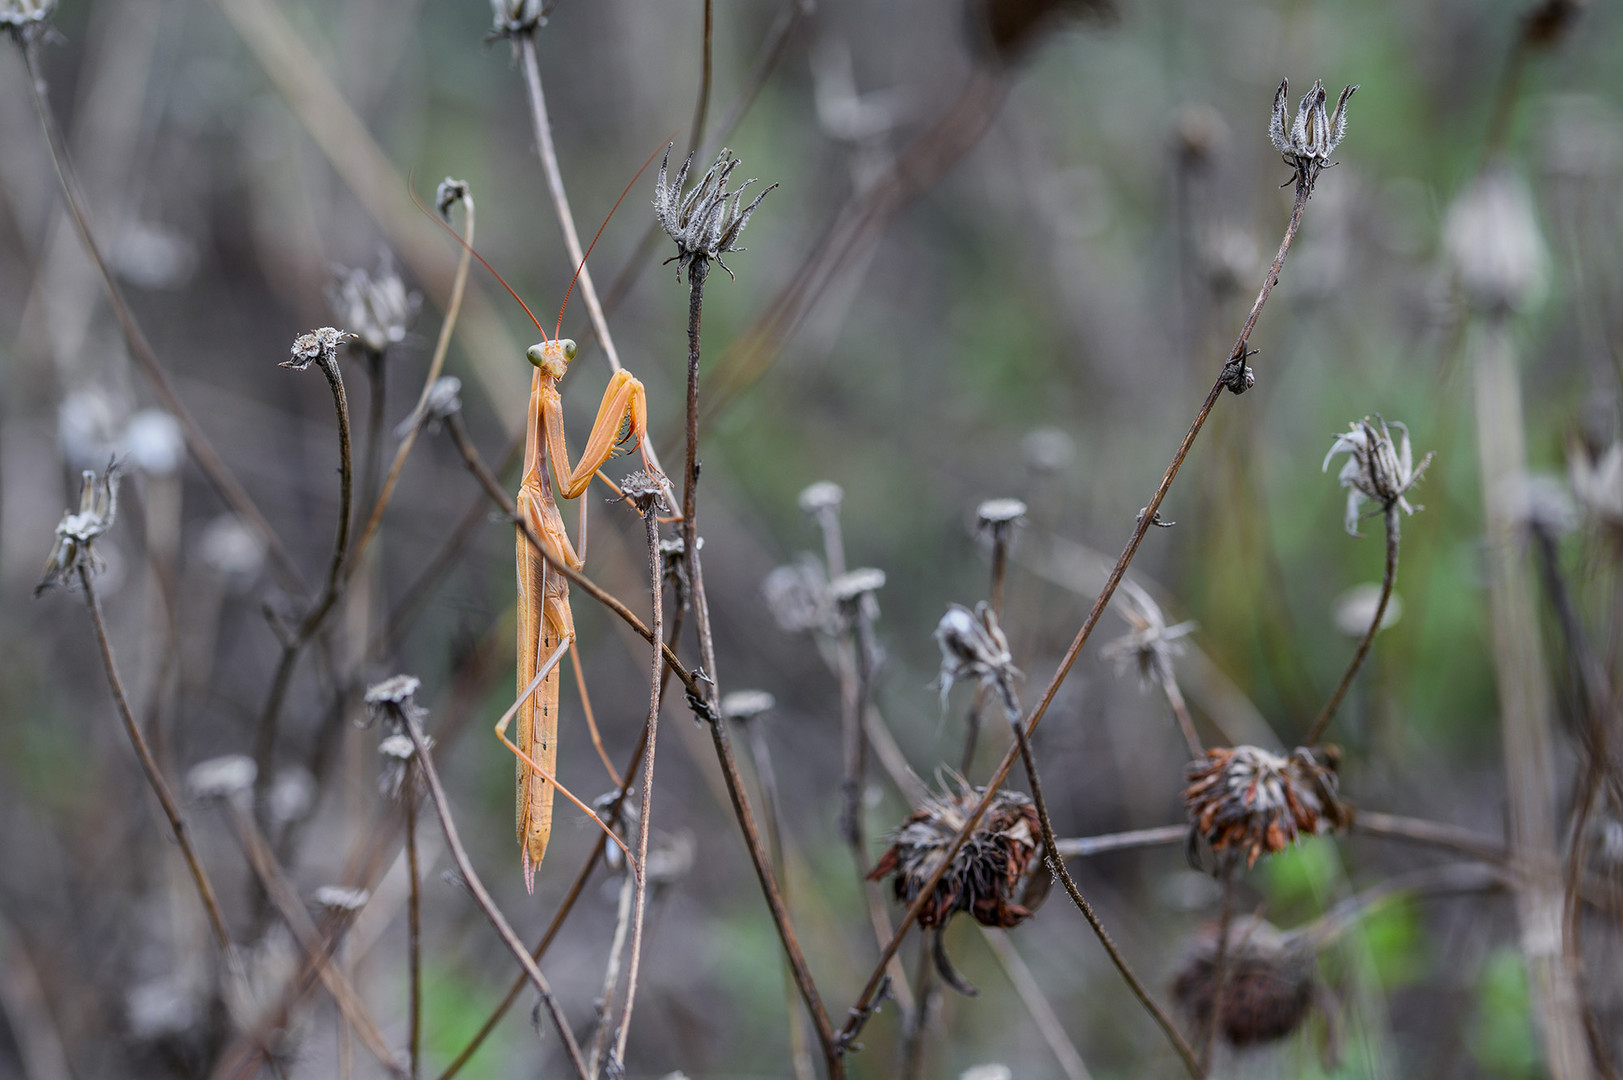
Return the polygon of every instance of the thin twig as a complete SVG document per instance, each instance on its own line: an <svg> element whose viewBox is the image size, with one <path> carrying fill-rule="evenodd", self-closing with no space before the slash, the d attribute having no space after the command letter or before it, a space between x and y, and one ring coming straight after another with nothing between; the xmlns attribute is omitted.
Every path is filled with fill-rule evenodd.
<svg viewBox="0 0 1623 1080"><path fill-rule="evenodd" d="M1124 980L1144 1008L1161 1028L1193 1078L1201 1080L1207 1073L1187 1041L1168 1015L1154 1000L1122 955L1065 867L1063 859L1051 854L1047 859L1048 865L1091 927ZM1018 725L1012 725L1017 743L1016 748L1024 763L1041 826L1045 848L1051 853L1058 849L1027 735Z"/></svg>
<svg viewBox="0 0 1623 1080"><path fill-rule="evenodd" d="M470 893L537 990L558 1031L576 1075L582 1080L589 1080L580 1048L552 993L549 983L485 888L463 846L453 820L449 804L423 735L415 718L408 711L401 716L415 750L414 759L420 764L451 852Z"/></svg>
<svg viewBox="0 0 1623 1080"><path fill-rule="evenodd" d="M1385 566L1382 587L1370 627L1363 636L1341 680L1302 741L1303 746L1314 746L1323 735L1369 652L1373 639L1380 629L1393 591L1398 562L1399 546L1399 508L1395 500L1385 507L1383 515L1385 524L1386 544Z"/></svg>
<svg viewBox="0 0 1623 1080"><path fill-rule="evenodd" d="M274 530L221 458L180 399L129 306L92 233L65 142L48 103L48 86L38 64L37 42L31 39L22 42L21 50L27 70L35 108L61 189L82 242L96 267L131 354L166 409L181 426L188 448L219 496L259 535L284 586L301 593L305 588L304 578Z"/></svg>
<svg viewBox="0 0 1623 1080"><path fill-rule="evenodd" d="M903 1080L919 1080L924 1062L924 1037L936 992L932 977L935 971L930 948L926 947L921 938L914 994L916 1005L904 1026L900 1075Z"/></svg>
<svg viewBox="0 0 1623 1080"><path fill-rule="evenodd" d="M701 664L709 680L705 699L713 706L719 697L714 645L699 555L696 515L696 490L699 470L697 454L698 444L698 377L700 358L700 335L704 287L709 271L709 260L702 256L692 260L688 267L690 296L689 300L684 482L682 501L684 554L688 575L690 596L699 643Z"/></svg>
<svg viewBox="0 0 1623 1080"><path fill-rule="evenodd" d="M408 885L408 954L410 1024L408 1045L412 1080L420 1078L421 1021L422 1015L420 881L420 872L416 839L417 793L414 784L414 764L408 763L404 803Z"/></svg>
<svg viewBox="0 0 1623 1080"><path fill-rule="evenodd" d="M386 479L378 492L370 514L356 542L352 560L352 566L367 546L380 524L406 461L426 419L425 411L429 395L442 370L449 343L461 310L475 235L475 208L472 194L465 191L459 200L464 208L465 220L462 251L453 282L451 297L444 316L430 365L415 407L418 422L411 425L396 452Z"/></svg>
<svg viewBox="0 0 1623 1080"><path fill-rule="evenodd" d="M1025 724L1023 731L1027 739L1035 731L1120 583L1195 440L1226 385L1226 373L1219 373L1146 507L1139 514L1133 532L1082 625ZM844 1031L854 1030L857 1018L865 1014L881 984L889 960L1001 786L1019 756L1018 746L1011 746L957 835L943 854L941 863L909 908L852 1009ZM1298 182L1291 217L1272 265L1224 366L1225 372L1231 364L1243 364L1252 330L1279 277L1281 268L1299 229L1309 190Z"/></svg>
<svg viewBox="0 0 1623 1080"><path fill-rule="evenodd" d="M341 372L335 358L324 351L317 363L328 381L337 418L340 460L340 500L337 531L326 578L320 595L283 643L283 650L258 722L254 757L258 771L256 777L256 800L261 810L274 778L273 762L281 709L300 653L305 645L320 628L343 591L345 565L351 526L353 475L349 411Z"/></svg>
<svg viewBox="0 0 1623 1080"><path fill-rule="evenodd" d="M106 630L101 607L88 566L82 563L77 567L104 667L120 719L135 750L147 780L159 801L193 879L216 939L228 961L233 957L234 947L211 882L194 849L186 823L141 729L133 716Z"/></svg>
<svg viewBox="0 0 1623 1080"><path fill-rule="evenodd" d="M588 1060L588 1071L591 1076L601 1075L599 1068L614 1025L610 1023L625 942L631 923L634 899L636 894L636 878L628 861L625 865L617 905L615 927L606 964L603 984L597 1004L598 1022Z"/></svg>

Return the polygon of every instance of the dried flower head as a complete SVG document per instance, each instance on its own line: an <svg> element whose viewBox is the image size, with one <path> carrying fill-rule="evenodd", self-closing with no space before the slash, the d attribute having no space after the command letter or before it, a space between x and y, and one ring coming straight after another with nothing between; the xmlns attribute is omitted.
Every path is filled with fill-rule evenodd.
<svg viewBox="0 0 1623 1080"><path fill-rule="evenodd" d="M1019 902L1034 893L1027 875L1040 842L1040 823L1029 797L1006 789L998 793L960 849L919 914L918 922L924 928L940 928L956 912L967 911L982 925L1005 928L1016 926L1032 914L1032 909ZM911 905L940 865L943 857L985 789L965 789L959 793L927 798L891 836L892 843L868 877L873 881L894 874L893 893L898 902ZM1046 871L1039 865L1033 877L1044 877Z"/></svg>
<svg viewBox="0 0 1623 1080"><path fill-rule="evenodd" d="M838 484L831 481L820 481L807 486L798 495L798 505L804 513L814 516L830 511L839 511L843 501L843 490Z"/></svg>
<svg viewBox="0 0 1623 1080"><path fill-rule="evenodd" d="M412 765L415 754L415 744L407 731L407 718L420 723L427 711L415 701L415 696L420 686L420 679L408 674L398 674L368 688L365 698L369 721L383 720L384 737L379 744L379 753L383 760L379 778L379 791L386 798L399 798L407 788L408 778L414 778ZM432 739L424 735L425 746L432 746Z"/></svg>
<svg viewBox="0 0 1623 1080"><path fill-rule="evenodd" d="M637 470L625 476L620 482L620 490L623 498L634 506L640 514L645 516L656 510L670 510L665 494L670 483L664 477L647 470Z"/></svg>
<svg viewBox="0 0 1623 1080"><path fill-rule="evenodd" d="M1352 809L1337 799L1336 752L1326 751L1323 765L1308 748L1298 748L1287 758L1254 746L1208 749L1204 757L1190 763L1185 772L1189 782L1183 793L1187 821L1191 826L1191 843L1203 839L1215 853L1245 854L1248 868L1264 853L1275 853L1294 843L1302 833L1312 835L1351 824Z"/></svg>
<svg viewBox="0 0 1623 1080"><path fill-rule="evenodd" d="M1575 445L1569 452L1569 477L1575 499L1584 512L1600 524L1614 530L1623 529L1623 442L1615 442L1597 457L1584 447Z"/></svg>
<svg viewBox="0 0 1623 1080"><path fill-rule="evenodd" d="M514 38L531 32L545 24L553 4L544 0L491 0L493 13L492 38Z"/></svg>
<svg viewBox="0 0 1623 1080"><path fill-rule="evenodd" d="M324 327L298 336L292 346L290 358L278 366L299 371L306 370L312 363L319 362L324 365L336 364L338 347L355 337L353 334L330 327Z"/></svg>
<svg viewBox="0 0 1623 1080"><path fill-rule="evenodd" d="M1016 683L1023 675L1013 664L1007 638L1001 630L995 613L987 603L979 602L973 612L960 605L952 605L939 621L933 635L940 649L942 662L938 680L944 710L953 682L970 678L996 692L1003 704L1007 718L1012 724L1020 719L1021 712Z"/></svg>
<svg viewBox="0 0 1623 1080"><path fill-rule="evenodd" d="M1317 996L1316 964L1312 950L1260 918L1244 917L1230 921L1224 953L1221 1014L1217 1030L1231 1046L1242 1047L1277 1040L1295 1031L1308 1016ZM1174 998L1200 1031L1211 1022L1216 992L1219 929L1214 923L1197 932L1171 985Z"/></svg>
<svg viewBox="0 0 1623 1080"><path fill-rule="evenodd" d="M1298 184L1310 190L1320 171L1329 166L1331 154L1344 137L1346 128L1346 104L1359 87L1351 84L1343 89L1333 114L1327 114L1327 94L1321 79L1301 101L1293 123L1288 117L1288 80L1282 79L1274 99L1269 130L1270 139L1288 164L1296 170Z"/></svg>
<svg viewBox="0 0 1623 1080"><path fill-rule="evenodd" d="M692 163L692 154L685 160L673 182L667 182L668 146L657 177L654 204L658 222L676 244L679 252L668 261L678 261L678 280L684 267L692 275L694 263L714 260L733 277L721 256L726 253L745 250L737 246L739 236L765 195L779 185L773 184L759 193L749 205L742 206L743 191L756 180L751 178L729 193L726 186L732 173L740 163L739 159L730 157L731 151L724 147L696 186L684 195L683 191Z"/></svg>
<svg viewBox="0 0 1623 1080"><path fill-rule="evenodd" d="M448 221L451 208L458 202L471 203L471 187L466 181L454 179L448 176L436 188L436 211Z"/></svg>
<svg viewBox="0 0 1623 1080"><path fill-rule="evenodd" d="M312 896L315 904L335 914L351 915L363 908L371 897L370 892L363 888L328 885L317 888Z"/></svg>
<svg viewBox="0 0 1623 1080"><path fill-rule="evenodd" d="M720 715L729 720L748 720L774 709L776 702L775 697L767 691L754 689L745 689L730 692L722 696L719 706Z"/></svg>
<svg viewBox="0 0 1623 1080"><path fill-rule="evenodd" d="M76 572L95 573L102 565L93 550L93 542L112 527L116 518L118 468L116 463L109 463L100 476L90 470L84 470L78 510L65 512L56 529L56 539L49 556L42 580L35 590L36 596L52 586L69 581Z"/></svg>
<svg viewBox="0 0 1623 1080"><path fill-rule="evenodd" d="M0 0L0 29L9 33L20 43L31 41L51 32L48 22L57 7L57 0Z"/></svg>
<svg viewBox="0 0 1623 1080"><path fill-rule="evenodd" d="M1181 640L1196 628L1194 621L1186 621L1169 627L1159 606L1146 590L1131 580L1123 578L1119 594L1125 597L1126 605L1117 609L1131 628L1127 634L1107 644L1101 651L1102 656L1115 662L1120 674L1135 666L1144 686L1163 686L1172 676L1172 659L1185 650Z"/></svg>
<svg viewBox="0 0 1623 1080"><path fill-rule="evenodd" d="M430 386L417 407L394 430L395 438L403 440L421 424L431 431L437 431L439 426L462 408L460 397L461 381L458 377L446 375L438 378Z"/></svg>
<svg viewBox="0 0 1623 1080"><path fill-rule="evenodd" d="M1349 431L1337 435L1320 469L1325 472L1336 453L1348 453L1348 458L1338 477L1340 485L1348 489L1345 526L1349 535L1358 536L1357 526L1363 501L1373 501L1384 511L1395 507L1411 515L1419 508L1410 505L1405 495L1420 479L1433 457L1430 452L1416 467L1413 461L1411 442L1406 425L1399 422L1390 423L1402 433L1401 443L1394 443L1387 422L1378 415L1353 422Z"/></svg>
<svg viewBox="0 0 1623 1080"><path fill-rule="evenodd" d="M768 606L780 628L787 632L819 631L831 634L836 626L836 614L833 597L821 565L808 554L795 563L779 567L768 574L761 586Z"/></svg>
<svg viewBox="0 0 1623 1080"><path fill-rule="evenodd" d="M335 280L328 288L328 299L336 319L341 323L355 328L356 335L367 350L375 354L382 354L388 346L402 341L420 303L420 296L408 291L395 266L392 256L386 249L380 253L377 270L371 272L363 268L335 268Z"/></svg>
<svg viewBox="0 0 1623 1080"><path fill-rule="evenodd" d="M1484 170L1450 207L1444 226L1444 245L1464 293L1479 308L1493 315L1502 315L1533 306L1545 294L1550 260L1538 223L1532 193L1524 177L1506 165L1496 165Z"/></svg>
<svg viewBox="0 0 1623 1080"><path fill-rule="evenodd" d="M253 759L245 755L233 754L205 760L193 766L185 775L186 790L191 799L198 801L209 801L244 796L251 790L257 776L257 766Z"/></svg>

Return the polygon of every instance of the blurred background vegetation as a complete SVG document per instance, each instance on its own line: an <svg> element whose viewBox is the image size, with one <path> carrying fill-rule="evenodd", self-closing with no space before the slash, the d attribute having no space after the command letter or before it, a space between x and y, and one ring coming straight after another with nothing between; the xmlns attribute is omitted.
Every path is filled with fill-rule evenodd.
<svg viewBox="0 0 1623 1080"><path fill-rule="evenodd" d="M739 175L780 183L705 296L701 516L721 689L767 689L798 930L837 1026L877 956L860 890L839 836L840 688L809 636L780 630L760 588L770 570L822 545L796 495L819 479L840 484L849 562L884 569L875 703L920 778L959 766L967 695L941 709L931 631L947 605L985 597L988 559L973 510L989 496L1026 500L1003 620L1032 697L1048 679L1231 343L1290 212L1289 172L1265 138L1274 87L1359 84L1338 166L1323 175L1253 346L1256 389L1219 405L1133 568L1173 620L1199 624L1178 671L1207 739L1294 745L1339 677L1357 635L1337 627L1337 601L1382 574L1378 521L1354 540L1342 530L1343 491L1319 467L1335 433L1368 413L1407 423L1418 453L1437 452L1404 533L1400 605L1336 722L1344 796L1356 805L1503 834L1507 799L1488 615L1468 318L1442 238L1450 207L1487 161L1495 109L1508 108L1501 158L1531 186L1543 243L1528 299L1506 324L1518 355L1530 468L1564 485L1570 453L1616 440L1623 340L1623 15L1614 4L1574 7L1569 33L1522 48L1526 1L1119 0L1117 11L1065 3L1016 47L986 35L1016 0L715 2L707 157L735 106ZM277 369L295 335L328 322L333 269L395 256L423 308L376 378L345 360L359 440L374 393L390 430L414 403L439 325L456 249L402 199L448 175L469 181L478 206L478 248L550 325L572 275L538 161L520 73L481 2L434 0L64 0L42 63L100 239L181 396L312 581L325 569L337 505L331 404L320 380ZM126 457L125 499L99 588L127 683L172 775L219 754L248 752L279 649L262 610L301 610L160 420L62 204L16 48L0 61L0 888L0 1074L24 1074L33 1042L59 1042L69 1077L210 1075L220 1034L193 1006L201 951L170 840L118 730L83 605L64 589L29 598L81 470ZM368 573L292 686L277 760L307 784L313 818L288 867L302 891L340 880L378 820L374 732L356 729L357 687L402 670L420 676L463 837L521 936L535 940L598 833L564 810L534 897L524 894L510 825L512 757L483 732L512 698L512 529L486 514L418 616L376 652L365 648L479 494L447 439L425 435L408 464ZM1546 1076L1512 904L1503 892L1385 906L1327 953L1319 969L1337 1004L1280 1044L1218 1056L1229 1076ZM703 733L673 696L662 727L653 831L681 865L655 892L628 1068L636 1076L752 1077L790 1074L782 958ZM687 144L701 77L704 4L560 0L537 41L559 155L579 228L589 235L654 147ZM1109 612L1035 738L1057 830L1073 837L1181 822L1184 749L1162 701L1098 654L1127 624ZM1175 1076L1177 1061L1059 894L1009 936L1093 1077ZM652 222L644 174L591 256L624 364L647 384L651 437L673 473L680 458L687 294L641 238ZM1163 998L1190 934L1216 914L1218 886L1172 846L1074 861L1074 873L1125 952ZM443 1068L501 998L515 969L435 847L425 886L425 1068ZM1014 1077L1066 1076L1004 968L960 919L948 945L979 998L945 994L927 1035L924 1076L1001 1063ZM1236 908L1293 927L1362 887L1445 856L1376 837L1311 840L1239 879ZM522 421L532 327L484 278L449 354L470 431L494 463ZM647 708L644 646L577 591L583 663L612 758L625 761ZM543 965L572 1021L586 1030L615 919L616 879L600 871ZM1588 524L1562 541L1561 562L1612 673L1622 641L1615 544ZM638 523L621 507L598 504L586 572L640 612L648 607ZM351 963L385 1035L401 1044L405 1026L404 920L396 909ZM530 1031L527 996L461 1076L556 1075L556 1033ZM192 807L193 828L239 932L255 925L252 882L221 819ZM1572 669L1550 617L1541 615L1555 689L1559 806L1570 808L1579 759ZM563 324L582 344L563 396L577 446L608 375L576 294ZM1584 939L1592 1003L1615 1048L1623 1014L1614 913ZM331 1075L337 1054L330 1002L312 997L286 1073ZM561 779L588 798L605 785L566 687ZM865 1029L853 1076L896 1076L901 1012L889 1004ZM870 862L911 807L879 774L869 791ZM1597 874L1623 871L1623 821L1612 806L1598 817ZM969 780L983 783L1008 734L991 724ZM327 79L360 122L353 130L319 95Z"/></svg>

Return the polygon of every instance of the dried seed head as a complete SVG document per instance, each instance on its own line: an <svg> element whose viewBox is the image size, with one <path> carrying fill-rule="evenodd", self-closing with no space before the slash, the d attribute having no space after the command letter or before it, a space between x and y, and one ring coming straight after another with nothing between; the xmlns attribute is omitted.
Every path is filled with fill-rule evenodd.
<svg viewBox="0 0 1623 1080"><path fill-rule="evenodd" d="M447 177L438 186L436 192L436 208L441 217L448 221L451 208L458 202L471 203L471 190L468 182Z"/></svg>
<svg viewBox="0 0 1623 1080"><path fill-rule="evenodd" d="M761 191L747 207L742 204L744 190L756 180L751 178L729 193L727 186L730 176L741 162L723 147L715 162L690 192L682 193L693 161L690 154L671 183L667 180L669 145L658 174L653 202L658 222L676 244L678 252L670 261L678 261L678 280L684 268L691 274L694 262L714 260L732 275L721 256L727 253L745 250L737 246L739 236L765 195L779 185L773 184Z"/></svg>
<svg viewBox="0 0 1623 1080"><path fill-rule="evenodd" d="M278 826L303 818L310 809L316 793L316 782L311 773L303 768L294 766L284 768L275 774L267 800L269 821Z"/></svg>
<svg viewBox="0 0 1623 1080"><path fill-rule="evenodd" d="M383 760L379 778L379 790L384 797L392 799L401 797L403 792L415 792L415 772L412 768L416 745L408 733L407 719L420 723L428 712L414 700L421 681L410 674L399 674L370 687L364 697L370 723L382 718L384 737L378 747ZM433 746L433 740L424 734L424 746Z"/></svg>
<svg viewBox="0 0 1623 1080"><path fill-rule="evenodd" d="M264 540L232 513L218 515L205 527L199 542L199 553L203 561L223 576L247 579L262 567L265 554Z"/></svg>
<svg viewBox="0 0 1623 1080"><path fill-rule="evenodd" d="M1277 1040L1295 1031L1308 1016L1316 996L1316 968L1313 953L1270 924L1258 918L1244 917L1231 920L1223 962L1222 1011L1217 1030L1230 1045L1240 1047ZM1211 1022L1216 988L1219 929L1210 924L1196 933L1171 986L1174 998L1200 1031Z"/></svg>
<svg viewBox="0 0 1623 1080"><path fill-rule="evenodd" d="M353 327L361 343L374 354L382 354L388 346L402 341L420 303L420 296L408 292L395 267L392 255L385 249L380 253L377 271L370 272L363 268L335 267L335 279L328 289L328 299L336 319L342 324Z"/></svg>
<svg viewBox="0 0 1623 1080"><path fill-rule="evenodd" d="M670 508L664 494L669 482L662 476L658 476L647 470L639 470L626 475L621 481L619 486L623 496L644 516L656 510L664 510L668 512Z"/></svg>
<svg viewBox="0 0 1623 1080"><path fill-rule="evenodd" d="M831 481L820 481L810 485L801 491L798 497L798 504L801 510L809 515L816 516L822 512L839 510L843 501L843 490L838 484Z"/></svg>
<svg viewBox="0 0 1623 1080"><path fill-rule="evenodd" d="M394 434L397 439L403 440L421 423L431 431L438 430L439 426L461 409L460 392L461 380L454 376L440 376L429 388L420 405L395 428Z"/></svg>
<svg viewBox="0 0 1623 1080"><path fill-rule="evenodd" d="M1544 296L1550 262L1537 220L1532 194L1523 176L1506 166L1498 165L1486 169L1451 205L1444 227L1444 245L1464 292L1476 306L1491 315L1504 315L1533 306Z"/></svg>
<svg viewBox="0 0 1623 1080"><path fill-rule="evenodd" d="M966 911L984 925L1009 929L1028 918L1033 910L1019 903L1029 870L1044 875L1046 868L1031 865L1040 842L1040 822L1029 798L1018 792L1000 790L956 855L917 918L924 928L940 928L955 912ZM891 836L892 843L868 877L873 881L893 874L893 892L898 903L912 904L936 870L984 789L966 789L959 793L927 798Z"/></svg>
<svg viewBox="0 0 1623 1080"><path fill-rule="evenodd" d="M382 709L392 706L398 707L412 701L421 684L418 678L409 674L399 674L368 687L365 697L365 702L370 709Z"/></svg>
<svg viewBox="0 0 1623 1080"><path fill-rule="evenodd" d="M170 413L153 407L136 413L125 426L121 440L122 450L120 458L150 476L168 476L174 474L185 461L186 449L185 436L179 423Z"/></svg>
<svg viewBox="0 0 1623 1080"><path fill-rule="evenodd" d="M1615 442L1597 457L1586 447L1575 444L1569 451L1569 477L1575 499L1584 512L1601 525L1614 531L1623 530L1623 442Z"/></svg>
<svg viewBox="0 0 1623 1080"><path fill-rule="evenodd" d="M491 38L514 38L531 32L545 24L553 3L544 0L492 0L493 24Z"/></svg>
<svg viewBox="0 0 1623 1080"><path fill-rule="evenodd" d="M880 614L877 593L886 583L885 571L875 568L856 568L837 576L829 582L829 592L834 602L838 619L846 626L854 626L862 622L871 623L877 620Z"/></svg>
<svg viewBox="0 0 1623 1080"><path fill-rule="evenodd" d="M357 912L367 904L371 897L370 892L363 888L336 886L322 886L315 890L312 898L316 904L334 913L348 915Z"/></svg>
<svg viewBox="0 0 1623 1080"><path fill-rule="evenodd" d="M1013 664L1008 642L990 605L980 602L973 611L956 604L951 606L938 623L933 635L940 649L942 660L938 681L944 711L951 687L956 680L971 679L996 692L1003 704L1007 718L1012 724L1020 719L1021 712L1016 683L1023 675Z"/></svg>
<svg viewBox="0 0 1623 1080"><path fill-rule="evenodd" d="M1338 435L1324 460L1321 471L1326 471L1331 460L1338 453L1348 453L1348 458L1338 477L1340 485L1349 490L1344 527L1350 535L1358 536L1357 526L1363 501L1373 501L1383 511L1396 507L1411 516L1420 507L1410 506L1405 495L1419 480L1432 459L1430 453L1415 467L1411 444L1406 424L1391 422L1402 434L1401 443L1394 443L1387 423L1379 415L1353 422L1349 431Z"/></svg>
<svg viewBox="0 0 1623 1080"><path fill-rule="evenodd" d="M1069 466L1075 458L1076 450L1074 439L1064 431L1051 427L1035 428L1021 439L1022 456L1028 468L1037 475L1046 476L1057 474Z"/></svg>
<svg viewBox="0 0 1623 1080"><path fill-rule="evenodd" d="M1106 645L1101 651L1102 657L1115 661L1119 674L1135 666L1144 687L1163 686L1172 676L1172 659L1183 652L1185 647L1180 639L1194 631L1196 624L1191 620L1168 627L1159 605L1141 586L1129 579L1123 579L1120 592L1126 599L1126 606L1116 608L1132 629L1127 634Z"/></svg>
<svg viewBox="0 0 1623 1080"><path fill-rule="evenodd" d="M0 29L10 33L20 44L35 40L53 32L47 24L57 6L57 0L0 0Z"/></svg>
<svg viewBox="0 0 1623 1080"><path fill-rule="evenodd" d="M748 720L774 709L776 703L773 695L763 690L747 689L732 691L722 696L719 706L719 712L724 718L732 720Z"/></svg>
<svg viewBox="0 0 1623 1080"><path fill-rule="evenodd" d="M1250 868L1263 853L1275 853L1294 843L1301 834L1312 835L1351 824L1352 810L1337 798L1336 752L1326 751L1323 765L1308 748L1298 748L1287 758L1251 745L1206 750L1205 756L1190 763L1185 770L1189 782L1183 793L1187 821L1191 826L1191 843L1203 839L1215 853L1243 854Z"/></svg>
<svg viewBox="0 0 1623 1080"><path fill-rule="evenodd" d="M253 759L245 755L235 754L204 760L186 772L185 783L188 794L194 801L207 801L232 798L250 792L257 777L257 767Z"/></svg>
<svg viewBox="0 0 1623 1080"><path fill-rule="evenodd" d="M338 347L356 336L330 327L324 327L298 336L291 349L291 357L278 366L300 371L306 370L311 364L318 361L324 365L336 364Z"/></svg>
<svg viewBox="0 0 1623 1080"><path fill-rule="evenodd" d="M83 471L80 501L77 511L66 511L56 529L56 539L49 556L42 580L35 590L36 596L54 585L70 581L81 568L88 573L94 573L102 567L93 550L93 542L112 527L116 518L118 468L116 463L110 463L100 476L89 470Z"/></svg>
<svg viewBox="0 0 1623 1080"><path fill-rule="evenodd" d="M1330 155L1344 138L1346 127L1346 105L1359 86L1350 84L1342 91L1333 114L1327 113L1327 95L1322 81L1317 81L1300 103L1294 121L1288 117L1288 80L1282 80L1274 99L1269 128L1270 139L1287 163L1297 171L1297 184L1310 190L1319 173L1331 164Z"/></svg>
<svg viewBox="0 0 1623 1080"><path fill-rule="evenodd" d="M776 568L764 579L762 587L768 606L780 628L787 632L817 631L832 634L837 628L837 615L827 579L820 564L812 557L804 556L796 563Z"/></svg>

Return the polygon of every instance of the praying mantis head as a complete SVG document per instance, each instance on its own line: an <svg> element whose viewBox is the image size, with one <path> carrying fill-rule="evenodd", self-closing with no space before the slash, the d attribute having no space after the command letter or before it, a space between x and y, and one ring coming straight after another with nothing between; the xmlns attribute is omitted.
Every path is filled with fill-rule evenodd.
<svg viewBox="0 0 1623 1080"><path fill-rule="evenodd" d="M567 369L567 365L575 358L577 351L576 343L571 339L550 339L530 346L526 353L527 357L531 363L553 379L560 379Z"/></svg>

